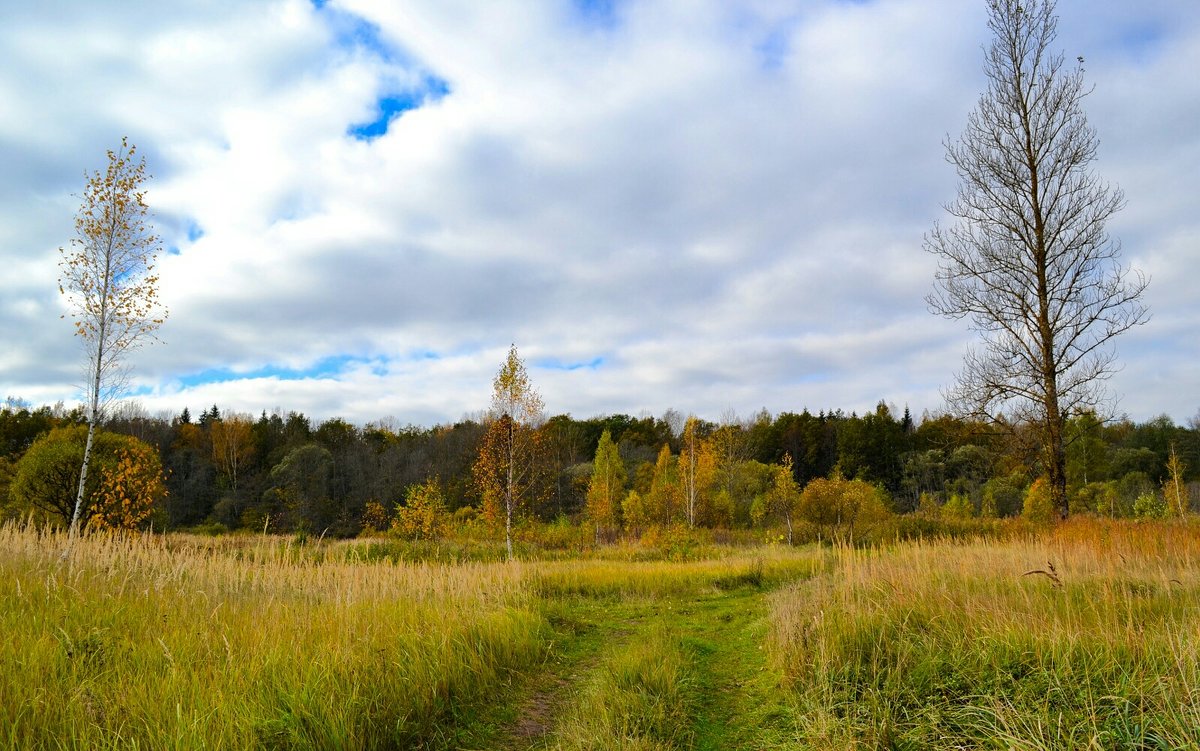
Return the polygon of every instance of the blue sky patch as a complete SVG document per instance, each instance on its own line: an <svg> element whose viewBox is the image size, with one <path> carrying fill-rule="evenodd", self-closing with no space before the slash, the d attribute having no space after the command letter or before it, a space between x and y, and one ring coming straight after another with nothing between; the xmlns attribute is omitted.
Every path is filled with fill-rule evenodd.
<svg viewBox="0 0 1200 751"><path fill-rule="evenodd" d="M363 50L388 62L394 62L399 52L381 37L379 26L359 15L335 8L330 8L325 0L312 0L313 5L333 33L335 43L338 48L350 51Z"/></svg>
<svg viewBox="0 0 1200 751"><path fill-rule="evenodd" d="M1118 40L1119 45L1128 52L1132 59L1144 63L1153 60L1159 50L1165 37L1165 33L1162 27L1148 24L1142 24L1127 28Z"/></svg>
<svg viewBox="0 0 1200 751"><path fill-rule="evenodd" d="M312 4L331 32L334 46L338 49L353 54L365 54L411 73L421 71L422 66L400 47L384 37L379 25L359 15L330 6L325 0L311 0ZM450 92L447 81L430 74L424 74L416 85L404 90L389 89L375 101L375 116L369 121L350 124L346 134L358 140L369 141L386 133L391 122L405 112L418 108L431 101L437 101Z"/></svg>
<svg viewBox="0 0 1200 751"><path fill-rule="evenodd" d="M767 70L777 70L781 68L790 51L790 36L787 30L782 28L775 28L755 48L759 56L761 66Z"/></svg>
<svg viewBox="0 0 1200 751"><path fill-rule="evenodd" d="M597 370L603 366L606 362L605 358L598 356L589 361L567 362L552 358L549 358L536 361L532 364L536 367L549 370L568 371L588 370L593 371Z"/></svg>
<svg viewBox="0 0 1200 751"><path fill-rule="evenodd" d="M618 0L572 0L578 16L588 25L611 29L616 27L619 21L617 11Z"/></svg>
<svg viewBox="0 0 1200 751"><path fill-rule="evenodd" d="M179 379L180 384L187 388L216 383L268 378L289 381L329 378L341 374L352 364L369 362L368 358L357 357L349 355L338 355L320 359L307 368L292 368L276 365L269 365L250 371L238 372L228 368L215 368L184 376Z"/></svg>
<svg viewBox="0 0 1200 751"><path fill-rule="evenodd" d="M430 101L438 101L450 92L447 82L433 76L426 76L418 89L382 97L376 102L377 116L369 122L351 125L347 134L359 140L370 141L386 133L392 121L404 113L418 108Z"/></svg>

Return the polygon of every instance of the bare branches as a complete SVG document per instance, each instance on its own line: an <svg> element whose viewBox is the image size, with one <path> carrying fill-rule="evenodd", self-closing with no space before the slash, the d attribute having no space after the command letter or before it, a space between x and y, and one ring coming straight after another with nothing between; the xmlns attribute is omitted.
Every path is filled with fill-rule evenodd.
<svg viewBox="0 0 1200 751"><path fill-rule="evenodd" d="M989 27L994 35L984 63L988 84L959 139L946 145L947 159L959 175L958 197L944 208L955 221L948 227L937 225L925 237L925 249L939 258L934 292L926 298L931 311L955 319L966 319L982 339L978 350L969 354L948 399L957 411L998 421L1029 421L1042 427L1047 472L1056 503L1065 510L1065 472L1061 436L1063 423L1073 414L1101 408L1107 396L1102 384L1116 371L1111 339L1149 319L1141 297L1148 279L1118 264L1120 244L1108 236L1105 223L1126 204L1122 191L1107 184L1092 170L1099 142L1083 113L1082 102L1089 93L1081 65L1068 70L1062 55L1051 50L1057 31L1054 0L989 0Z"/></svg>

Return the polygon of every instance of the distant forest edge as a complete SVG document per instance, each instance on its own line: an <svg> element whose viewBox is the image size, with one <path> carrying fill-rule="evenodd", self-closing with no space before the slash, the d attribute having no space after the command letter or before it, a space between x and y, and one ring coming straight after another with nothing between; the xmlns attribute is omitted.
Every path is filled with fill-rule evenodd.
<svg viewBox="0 0 1200 751"><path fill-rule="evenodd" d="M536 425L528 494L517 514L521 523L556 522L594 531L596 541L630 539L676 526L726 530L759 530L772 539L855 533L884 518L928 530L923 522L1014 517L1045 521L1056 515L1045 496L1036 438L945 415L899 416L883 402L863 416L835 411L766 413L716 424L669 412L661 418L618 414L581 420L561 414ZM315 425L303 413L222 414L215 405L194 418L187 409L173 417L149 415L135 403L126 403L105 421L87 518L93 526L264 530L344 537L379 531L417 539L469 529L494 530L496 521L475 478L488 417L426 428L379 423L359 427L336 417ZM1087 414L1068 421L1068 469L1071 512L1121 517L1179 516L1200 507L1200 415L1181 427L1165 415L1144 423L1102 422ZM85 433L83 411L29 406L11 398L0 411L0 515L62 525L73 503ZM598 499L596 470L603 460L608 476L617 478L607 507ZM606 440L616 452L617 465L596 455Z"/></svg>

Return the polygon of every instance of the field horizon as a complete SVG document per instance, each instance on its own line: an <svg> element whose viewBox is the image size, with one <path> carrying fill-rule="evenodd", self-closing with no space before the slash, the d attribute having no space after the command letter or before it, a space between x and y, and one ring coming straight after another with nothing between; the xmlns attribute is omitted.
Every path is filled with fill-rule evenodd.
<svg viewBox="0 0 1200 751"><path fill-rule="evenodd" d="M1200 527L1193 520L1141 523L1080 519L1010 538L929 539L874 546L700 545L686 554L624 545L503 562L428 560L430 549L394 540L333 541L269 535L89 534L70 542L61 533L13 523L0 527L0 626L5 633L0 676L0 748L570 749L1099 748L1181 748L1200 744L1200 664L1194 606L1200 585Z"/></svg>

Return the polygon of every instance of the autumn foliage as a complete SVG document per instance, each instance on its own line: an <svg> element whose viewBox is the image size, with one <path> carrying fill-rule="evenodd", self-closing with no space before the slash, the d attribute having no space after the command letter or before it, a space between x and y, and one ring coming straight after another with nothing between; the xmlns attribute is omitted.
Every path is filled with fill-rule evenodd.
<svg viewBox="0 0 1200 751"><path fill-rule="evenodd" d="M168 314L158 300L158 277L155 264L160 243L149 220L143 185L148 178L144 159L136 156L136 147L123 138L119 150L107 152L108 165L104 173L97 171L87 179L81 206L75 217L75 236L70 242L70 250L61 248L59 291L67 298L77 337L84 343L87 399L87 435L82 455L75 501L69 525L73 533L81 523L85 505L96 505L87 496L88 475L96 431L101 423L107 403L121 394L127 387L126 355L154 336Z"/></svg>
<svg viewBox="0 0 1200 751"><path fill-rule="evenodd" d="M92 460L92 468L85 491L88 501L81 511L80 518L83 527L133 529L143 526L166 494L158 451L133 437L102 431L96 434ZM71 426L54 429L34 443L18 464L10 493L20 503L39 512L46 519L68 524L72 517L87 433L87 426Z"/></svg>
<svg viewBox="0 0 1200 751"><path fill-rule="evenodd" d="M139 442L120 449L112 462L100 465L100 481L94 495L90 516L87 523L90 528L133 529L141 527L152 515L156 501L165 494L162 482L162 475L156 453L149 447Z"/></svg>
<svg viewBox="0 0 1200 751"><path fill-rule="evenodd" d="M439 483L436 479L430 479L423 483L409 488L406 495L404 504L397 506L395 516L392 522L392 531L398 535L407 539L429 540L437 538L446 532L449 525L449 516L446 511L445 501Z"/></svg>
<svg viewBox="0 0 1200 751"><path fill-rule="evenodd" d="M513 558L512 533L514 518L522 508L533 505L544 491L540 458L544 453L543 435L536 429L543 418L543 403L539 394L533 387L525 366L514 345L494 380L491 415L473 469L473 476L481 498L484 517L495 527L504 522L506 546L509 557Z"/></svg>

